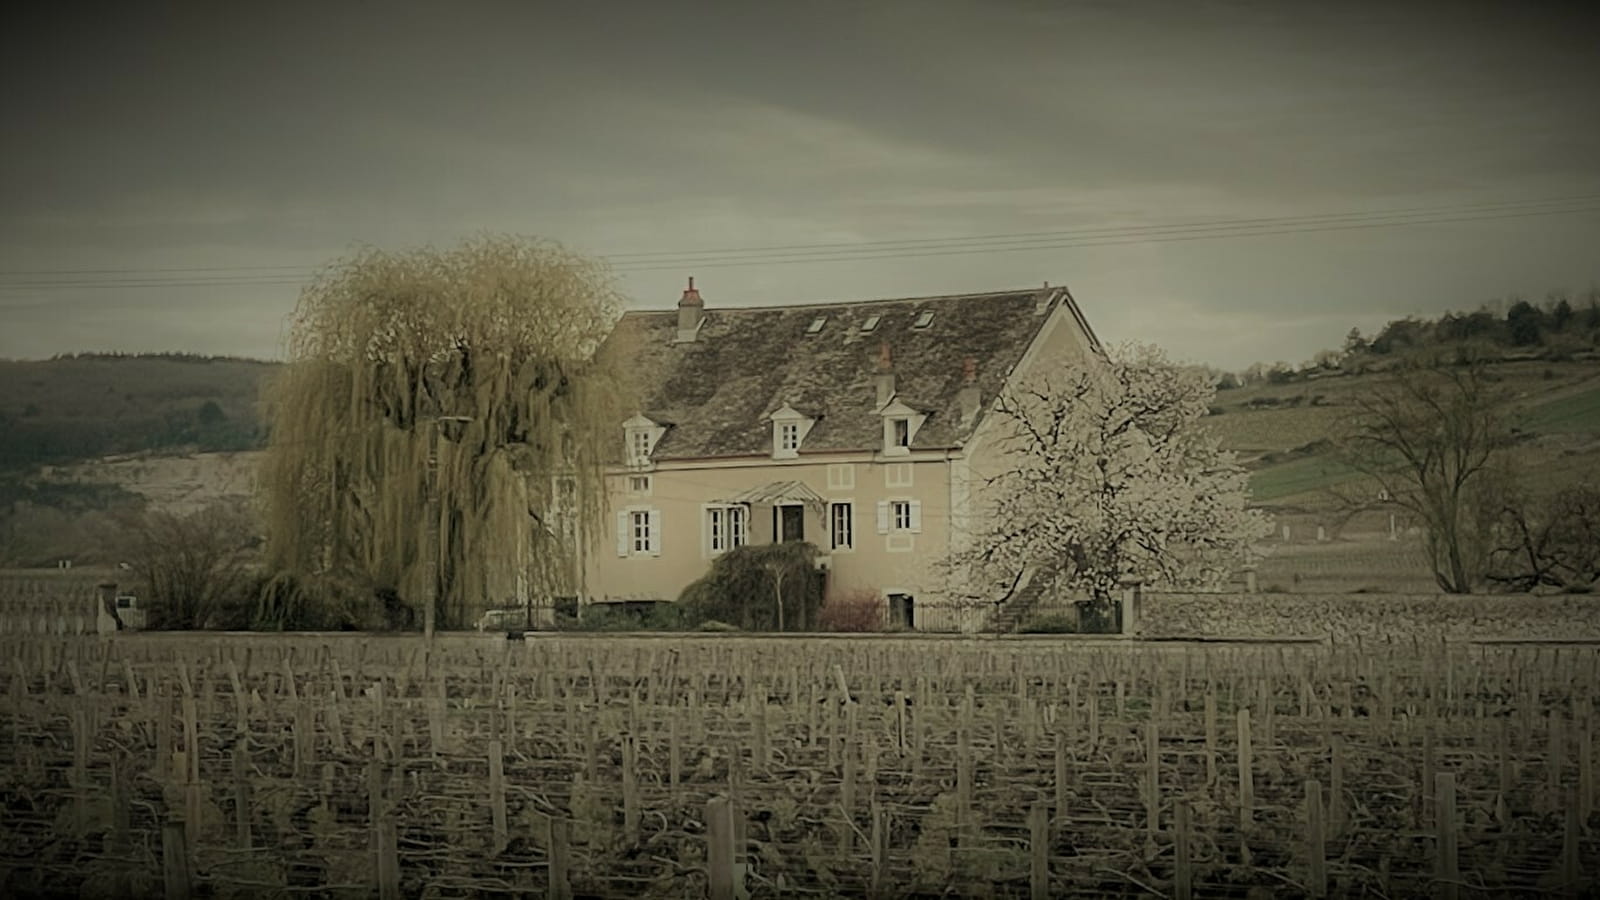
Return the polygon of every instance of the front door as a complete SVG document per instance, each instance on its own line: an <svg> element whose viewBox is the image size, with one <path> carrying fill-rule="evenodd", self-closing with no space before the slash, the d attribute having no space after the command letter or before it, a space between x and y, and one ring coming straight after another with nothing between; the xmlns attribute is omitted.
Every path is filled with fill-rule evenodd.
<svg viewBox="0 0 1600 900"><path fill-rule="evenodd" d="M804 541L804 507L800 505L783 505L774 507L774 542Z"/></svg>
<svg viewBox="0 0 1600 900"><path fill-rule="evenodd" d="M909 630L915 630L914 598L911 594L893 593L888 596L890 611L891 623Z"/></svg>

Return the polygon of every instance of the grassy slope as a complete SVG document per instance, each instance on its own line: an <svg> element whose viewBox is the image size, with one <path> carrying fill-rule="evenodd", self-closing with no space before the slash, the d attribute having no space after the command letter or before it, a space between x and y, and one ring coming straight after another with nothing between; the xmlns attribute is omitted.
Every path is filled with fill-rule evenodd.
<svg viewBox="0 0 1600 900"><path fill-rule="evenodd" d="M1396 540L1389 540L1389 516L1384 510L1364 514L1342 525L1329 513L1335 503L1330 488L1356 494L1375 489L1361 474L1342 464L1325 441L1337 434L1354 411L1353 397L1374 385L1374 374L1322 378L1306 382L1220 392L1215 403L1221 412L1207 419L1226 446L1238 452L1251 470L1253 499L1273 514L1279 526L1258 576L1263 589L1339 592L1358 590L1436 591L1418 535L1406 533L1402 523ZM1511 395L1504 412L1523 435L1513 457L1525 484L1538 493L1552 492L1600 473L1600 366L1593 362L1526 362L1500 364L1491 369ZM1251 408L1250 403L1275 400L1280 406ZM1319 525L1331 539L1325 543L1315 540ZM1298 395L1300 405L1284 408L1281 404ZM1282 540L1283 525L1290 527L1290 540Z"/></svg>
<svg viewBox="0 0 1600 900"><path fill-rule="evenodd" d="M238 444L259 428L259 388L277 364L241 359L180 359L157 357L91 357L36 361L0 361L0 464L23 465L171 447L191 424L198 428L198 412L208 401L214 402L226 418L204 435Z"/></svg>

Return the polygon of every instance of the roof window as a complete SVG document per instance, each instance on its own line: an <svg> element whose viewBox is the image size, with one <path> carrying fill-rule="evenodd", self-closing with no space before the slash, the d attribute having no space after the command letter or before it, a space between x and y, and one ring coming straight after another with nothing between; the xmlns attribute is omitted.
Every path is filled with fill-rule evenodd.
<svg viewBox="0 0 1600 900"><path fill-rule="evenodd" d="M870 333L876 329L881 319L880 315L872 315L867 318L861 327L861 333Z"/></svg>
<svg viewBox="0 0 1600 900"><path fill-rule="evenodd" d="M824 326L826 321L826 316L817 316L809 325L806 330L806 334L815 334L820 333Z"/></svg>
<svg viewBox="0 0 1600 900"><path fill-rule="evenodd" d="M918 329L922 329L927 327L931 324L934 314L931 310L920 312L913 324L913 328Z"/></svg>

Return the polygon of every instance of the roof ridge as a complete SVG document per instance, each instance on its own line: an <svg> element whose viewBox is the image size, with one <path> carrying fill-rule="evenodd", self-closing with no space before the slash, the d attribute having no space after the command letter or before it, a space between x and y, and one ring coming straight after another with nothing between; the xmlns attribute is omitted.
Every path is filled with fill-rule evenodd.
<svg viewBox="0 0 1600 900"><path fill-rule="evenodd" d="M708 311L713 309L718 312L738 312L772 310L786 310L816 308L830 308L842 306L862 306L876 304L889 304L959 299L975 299L989 297L1014 296L1024 294L1037 293L1045 288L1030 287L1007 290L971 292L863 300L827 300L796 303L708 307ZM646 308L625 310L624 315L635 313L676 313L676 307L661 308Z"/></svg>

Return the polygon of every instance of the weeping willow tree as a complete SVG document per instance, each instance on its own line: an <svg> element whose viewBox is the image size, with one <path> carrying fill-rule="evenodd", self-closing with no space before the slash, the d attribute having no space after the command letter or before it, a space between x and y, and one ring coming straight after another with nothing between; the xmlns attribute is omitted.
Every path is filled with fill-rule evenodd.
<svg viewBox="0 0 1600 900"><path fill-rule="evenodd" d="M594 356L621 304L604 267L548 243L482 236L453 249L393 253L370 249L330 265L302 295L294 315L286 370L267 391L270 437L262 477L267 515L267 554L274 580L263 594L262 624L283 626L304 618L373 624L371 610L387 605L390 625L421 620L431 597L439 628L469 626L485 608L524 603L529 596L574 593L582 547L591 545L602 520L604 442L617 440L618 378Z"/></svg>

